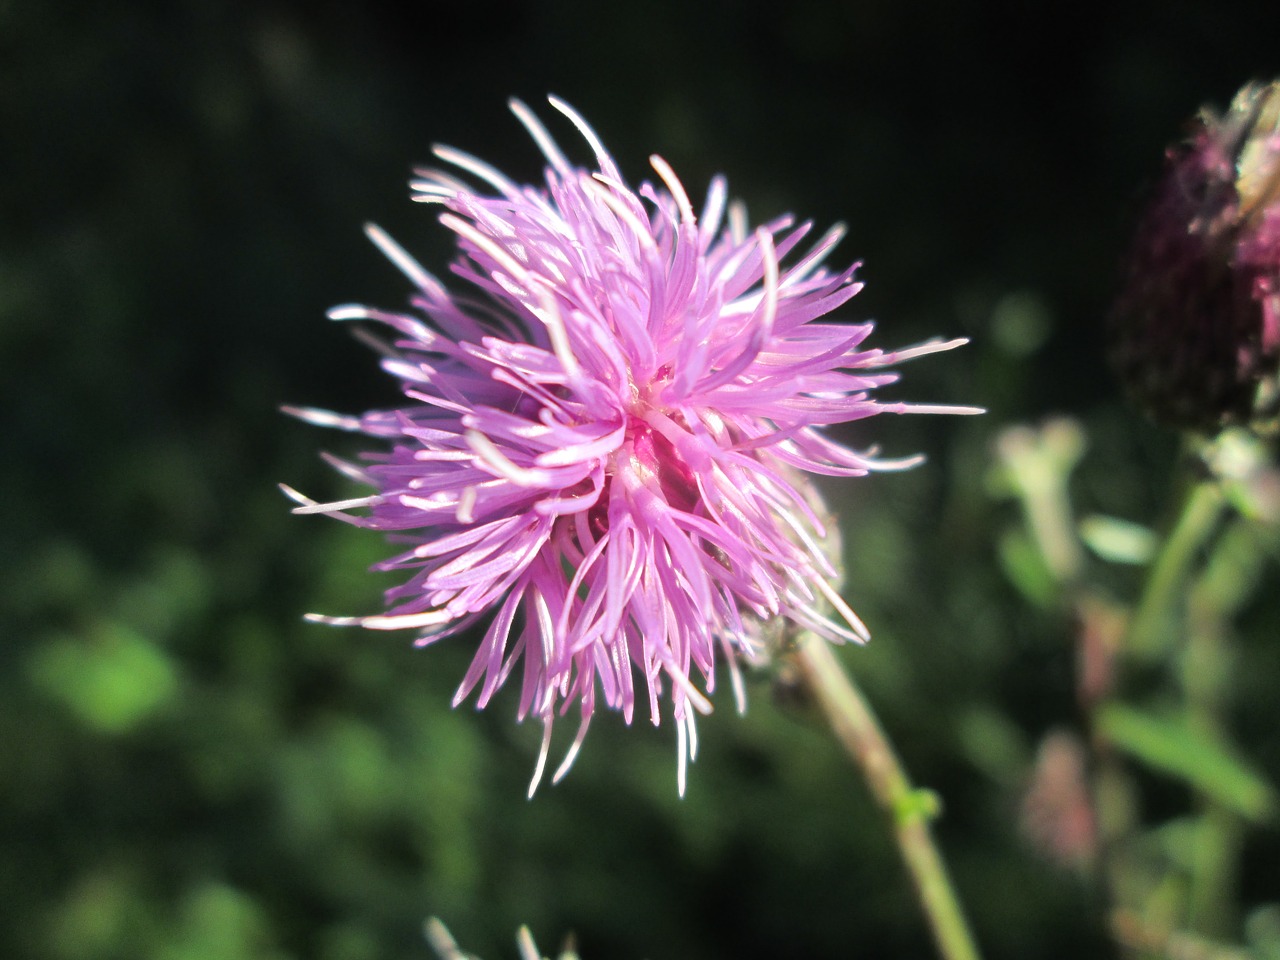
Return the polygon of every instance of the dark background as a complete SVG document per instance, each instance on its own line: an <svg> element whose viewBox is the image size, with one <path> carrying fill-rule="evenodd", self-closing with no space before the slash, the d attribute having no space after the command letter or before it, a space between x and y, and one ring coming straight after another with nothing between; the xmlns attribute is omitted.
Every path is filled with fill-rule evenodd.
<svg viewBox="0 0 1280 960"><path fill-rule="evenodd" d="M399 306L409 288L361 235L362 222L375 220L439 274L450 252L433 210L407 202L407 178L438 141L471 151L518 179L537 179L542 160L504 104L514 94L536 108L575 159L590 155L542 98L556 92L588 117L634 183L649 176L647 155L661 152L697 199L720 170L759 222L784 211L850 226L842 258L865 260L866 288L844 315L879 319L878 346L967 334L973 346L911 365L895 397L986 405L986 418L874 420L849 439L931 457L917 472L827 485L845 523L850 599L877 637L867 649L845 651L919 781L939 789L947 808L937 831L989 958L1105 955L1096 890L1038 854L1018 832L1018 801L1040 735L1075 723L1070 623L1057 611L1030 607L1001 574L994 544L1018 514L989 493L990 440L1003 426L1064 412L1085 422L1091 446L1075 490L1079 507L1157 524L1176 444L1123 408L1102 360L1101 323L1141 187L1200 104L1226 105L1239 84L1280 74L1274 4L1129 2L1102 14L1072 5L795 3L228 4L197 0L164 4L0 3L0 665L0 956L41 958L408 958L425 956L421 920L438 914L470 951L511 957L514 928L528 922L546 950L573 929L586 957L927 956L931 951L891 843L859 781L813 716L772 696L767 676L754 677L745 719L722 697L682 801L675 796L673 731L600 719L568 780L525 801L539 730L513 724L514 695L481 714L447 704L469 658L465 642L416 653L407 638L304 625L302 612L370 613L384 583L362 571L385 551L376 536L290 513L279 480L324 498L345 491L314 454L359 448L278 414L282 402L355 411L394 399L372 356L323 314L349 300ZM1280 678L1273 608L1246 617L1239 728L1273 782L1280 772L1272 704ZM1275 830L1253 837L1241 891L1243 907L1277 898ZM1168 789L1155 813L1176 813L1186 798Z"/></svg>

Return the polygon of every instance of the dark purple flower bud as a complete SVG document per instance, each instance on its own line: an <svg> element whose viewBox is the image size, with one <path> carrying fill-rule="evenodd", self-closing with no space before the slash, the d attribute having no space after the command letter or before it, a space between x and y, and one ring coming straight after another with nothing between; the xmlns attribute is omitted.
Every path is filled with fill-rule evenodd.
<svg viewBox="0 0 1280 960"><path fill-rule="evenodd" d="M1232 425L1261 425L1274 418L1279 407L1276 376L1280 353L1280 82L1244 86L1222 117L1202 110L1187 141L1169 150L1165 170L1141 219L1128 259L1124 285L1112 316L1112 360L1131 396L1156 420L1167 425L1210 432Z"/></svg>

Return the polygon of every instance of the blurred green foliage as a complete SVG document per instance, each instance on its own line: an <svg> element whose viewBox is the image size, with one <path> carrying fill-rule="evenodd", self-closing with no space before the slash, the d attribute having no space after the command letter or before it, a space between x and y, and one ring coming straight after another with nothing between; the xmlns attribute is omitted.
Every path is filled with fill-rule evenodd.
<svg viewBox="0 0 1280 960"><path fill-rule="evenodd" d="M879 317L881 346L967 333L973 346L910 366L901 396L987 405L985 419L870 422L842 436L931 459L914 473L825 486L845 525L850 600L876 636L868 648L844 651L918 781L943 799L937 831L988 958L1096 956L1107 949L1094 891L1023 837L1017 815L1043 733L1076 722L1073 631L1010 504L991 496L992 438L1005 426L1062 411L1082 421L1088 446L1071 486L1079 510L1158 528L1172 483L1174 441L1139 422L1118 401L1101 362L1101 322L1133 200L1183 119L1206 99L1223 103L1245 78L1280 73L1267 4L1126 3L1097 20L1070 9L868 3L387 5L271 2L250 7L196 0L170 4L0 4L0 404L6 453L0 475L0 831L0 956L41 960L386 960L426 956L422 921L439 915L469 951L501 957L522 922L546 945L575 929L585 957L926 956L930 948L893 848L859 780L809 710L757 675L742 719L721 695L684 800L675 797L673 731L600 719L568 780L525 800L539 731L513 724L514 696L501 695L486 713L447 706L469 659L466 637L420 652L405 638L305 625L302 612L371 612L385 583L363 572L386 548L360 531L291 516L277 481L320 495L338 488L314 449L355 450L277 414L286 401L357 410L392 400L371 354L322 319L335 302L401 303L405 285L365 242L359 224L374 219L441 273L448 237L404 197L409 169L440 139L531 178L539 160L502 104L555 91L583 110L637 180L649 152L661 151L695 193L720 169L759 220L784 210L850 225L845 257L866 256L868 286L847 315ZM1232 716L1238 740L1265 782L1280 782L1278 601L1264 589L1241 607ZM1276 956L1279 841L1273 825L1252 836L1237 893L1262 957ZM1190 804L1185 787L1155 776L1140 786L1149 813L1174 816ZM1168 731L1128 720L1131 750L1186 755ZM1117 595L1134 595L1141 572L1117 565L1106 574Z"/></svg>
<svg viewBox="0 0 1280 960"><path fill-rule="evenodd" d="M1099 731L1112 743L1153 768L1181 778L1215 801L1249 819L1265 822L1274 815L1275 799L1273 789L1242 762L1231 756L1228 747L1208 734L1190 727L1179 719L1167 719L1153 716L1120 704L1112 704L1102 709L1098 721Z"/></svg>

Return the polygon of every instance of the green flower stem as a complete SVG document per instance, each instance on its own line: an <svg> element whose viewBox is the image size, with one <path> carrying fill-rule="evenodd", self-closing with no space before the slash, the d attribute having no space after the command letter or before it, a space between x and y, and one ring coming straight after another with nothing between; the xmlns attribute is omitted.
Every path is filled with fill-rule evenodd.
<svg viewBox="0 0 1280 960"><path fill-rule="evenodd" d="M1095 735L1093 744L1095 769L1092 780L1092 790L1098 825L1099 851L1097 866L1107 900L1119 909L1142 900L1132 881L1134 872L1124 851L1125 842L1133 833L1138 823L1137 804L1134 789L1120 759L1108 744L1101 743Z"/></svg>
<svg viewBox="0 0 1280 960"><path fill-rule="evenodd" d="M1264 554L1251 529L1238 519L1227 526L1203 572L1189 593L1187 641L1182 660L1182 682L1191 724L1225 739L1229 736L1226 721L1233 665L1232 620L1249 598L1262 575ZM1232 924L1243 824L1239 816L1205 796L1193 853L1189 901L1189 929L1205 935L1222 936Z"/></svg>
<svg viewBox="0 0 1280 960"><path fill-rule="evenodd" d="M1173 636L1168 628L1175 610L1180 608L1190 572L1197 556L1213 534L1226 508L1226 503L1218 485L1203 481L1192 488L1177 523L1153 565L1142 596L1127 633L1125 646L1128 653L1143 659L1155 659L1167 651Z"/></svg>
<svg viewBox="0 0 1280 960"><path fill-rule="evenodd" d="M807 635L799 640L796 659L805 679L844 748L861 769L879 806L888 814L902 856L942 957L946 960L978 960L979 955L927 823L937 812L938 802L932 793L914 788L866 700L837 659L826 641Z"/></svg>
<svg viewBox="0 0 1280 960"><path fill-rule="evenodd" d="M1155 557L1121 643L1122 655L1150 663L1169 659L1178 640L1184 632L1188 593L1196 561L1214 534L1226 507L1220 489L1210 482L1199 482L1188 488L1175 524ZM1158 902L1137 878L1143 873L1127 852L1128 840L1137 824L1131 787L1118 760L1105 743L1096 746L1101 760L1095 785L1099 801L1105 796L1109 803L1099 803L1103 866L1113 902L1119 910L1129 909L1149 924ZM1210 858L1203 846L1196 853L1196 873L1204 876ZM1176 923L1176 918L1164 917L1156 925L1163 928ZM1159 954L1148 947L1140 956L1154 956Z"/></svg>
<svg viewBox="0 0 1280 960"><path fill-rule="evenodd" d="M1243 827L1239 817L1218 804L1209 803L1198 823L1191 853L1191 883L1189 895L1187 928L1193 932L1205 935L1225 935L1230 929L1233 919Z"/></svg>

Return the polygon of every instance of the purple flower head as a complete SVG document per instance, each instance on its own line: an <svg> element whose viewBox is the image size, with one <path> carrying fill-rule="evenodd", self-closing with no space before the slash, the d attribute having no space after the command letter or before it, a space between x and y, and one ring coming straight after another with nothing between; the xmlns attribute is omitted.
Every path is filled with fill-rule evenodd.
<svg viewBox="0 0 1280 960"><path fill-rule="evenodd" d="M1244 86L1223 116L1205 110L1196 120L1189 140L1168 150L1165 169L1140 220L1128 258L1124 285L1111 316L1112 361L1131 396L1157 421L1173 426L1211 432L1233 425L1263 426L1280 411L1280 390L1275 379L1280 362L1280 81Z"/></svg>
<svg viewBox="0 0 1280 960"><path fill-rule="evenodd" d="M839 574L823 553L824 519L804 472L844 477L912 466L919 458L886 462L824 437L823 427L885 413L966 413L973 408L878 403L872 392L896 379L889 366L963 343L935 340L894 353L862 347L873 325L817 322L857 294L856 265L835 272L821 265L843 232L836 227L784 267L812 226L783 217L751 230L741 206L726 204L726 182L714 179L700 216L667 162L651 157L658 181L631 189L592 129L567 105L552 98L595 152L596 171L573 166L525 104L510 104L547 159L544 187L519 185L473 156L441 147L435 154L482 187L439 169L420 171L415 199L443 206L440 222L457 235L460 253L452 272L472 287L468 297L452 293L376 226L368 235L415 285L414 315L348 305L331 311L333 319L375 321L395 331L382 366L402 383L405 405L352 418L310 408L290 410L310 422L364 433L383 442L361 465L334 460L341 472L374 488L371 495L323 505L287 489L303 513L321 513L391 534L407 548L377 568L404 572L406 582L387 591L385 614L352 618L312 617L323 622L421 631L418 644L431 644L489 618L454 704L476 691L482 708L512 673L519 673L519 715L540 718L545 734L531 792L544 771L554 717L576 707L581 722L555 780L569 769L598 704L617 710L630 722L640 700L655 724L668 711L678 730L679 784L696 749L695 715L709 711L718 660L728 667L740 710L744 694L737 662L764 656L763 623L779 618L833 640L866 640L866 629L831 586Z"/></svg>

